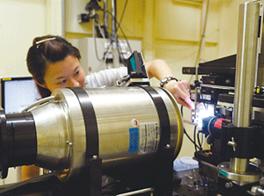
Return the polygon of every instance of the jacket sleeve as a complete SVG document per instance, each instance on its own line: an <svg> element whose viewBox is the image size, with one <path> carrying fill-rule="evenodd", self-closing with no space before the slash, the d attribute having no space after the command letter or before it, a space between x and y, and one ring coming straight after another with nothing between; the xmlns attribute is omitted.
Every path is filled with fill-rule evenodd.
<svg viewBox="0 0 264 196"><path fill-rule="evenodd" d="M125 67L120 67L118 68L113 68L104 70L90 74L91 75L86 76L85 81L85 87L90 88L96 88L101 87L114 86L116 85L116 81L127 75L127 68Z"/></svg>

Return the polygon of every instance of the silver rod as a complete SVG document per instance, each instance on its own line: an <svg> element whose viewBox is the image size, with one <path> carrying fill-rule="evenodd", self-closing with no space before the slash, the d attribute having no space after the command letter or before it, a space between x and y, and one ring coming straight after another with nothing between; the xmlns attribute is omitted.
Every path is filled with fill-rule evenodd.
<svg viewBox="0 0 264 196"><path fill-rule="evenodd" d="M118 42L117 35L117 26L116 22L117 22L116 0L112 0L112 50L113 62L113 66L111 67L120 67L119 62Z"/></svg>
<svg viewBox="0 0 264 196"><path fill-rule="evenodd" d="M239 19L238 38L237 56L236 63L236 69L235 92L234 109L233 122L235 126L240 127L249 127L251 119L252 101L256 75L258 51L257 49L258 41L259 16L260 8L260 1L248 1L240 5Z"/></svg>
<svg viewBox="0 0 264 196"><path fill-rule="evenodd" d="M248 159L238 158L232 158L231 161L231 170L236 173L242 174L242 173L246 172L248 165L249 161Z"/></svg>
<svg viewBox="0 0 264 196"><path fill-rule="evenodd" d="M152 192L153 192L153 188L144 188L146 189L142 189L134 191L123 193L116 195L117 196L127 196L139 194L143 193Z"/></svg>
<svg viewBox="0 0 264 196"><path fill-rule="evenodd" d="M116 22L117 18L116 13L116 0L112 0L112 39L115 43L117 38L116 26Z"/></svg>
<svg viewBox="0 0 264 196"><path fill-rule="evenodd" d="M264 195L264 189L262 187L258 187L257 189L257 193L261 195Z"/></svg>
<svg viewBox="0 0 264 196"><path fill-rule="evenodd" d="M259 51L260 55L259 56L258 66L257 75L258 73L257 80L257 86L264 85L264 29L263 31L264 25L264 19L263 21L264 10L263 8L264 0L262 0L262 4L260 12L261 17L260 19L261 25L259 37Z"/></svg>
<svg viewBox="0 0 264 196"><path fill-rule="evenodd" d="M107 0L104 0L104 7L103 5L104 12L104 16L103 14L104 20L104 25L106 30L108 30L108 15L107 11L108 9L108 5Z"/></svg>

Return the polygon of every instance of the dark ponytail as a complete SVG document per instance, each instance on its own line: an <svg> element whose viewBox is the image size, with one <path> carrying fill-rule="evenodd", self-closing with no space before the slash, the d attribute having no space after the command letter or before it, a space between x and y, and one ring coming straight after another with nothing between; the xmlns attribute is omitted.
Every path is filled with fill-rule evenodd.
<svg viewBox="0 0 264 196"><path fill-rule="evenodd" d="M79 59L81 58L79 50L70 43L63 38L59 36L46 35L46 36L37 37L33 40L33 44L29 49L26 60L27 62L28 71L32 74L32 76L36 82L39 92L42 97L46 97L50 95L51 93L49 90L39 85L40 84L45 84L44 78L46 69L48 64L63 60L64 59L68 56L70 55L75 57Z"/></svg>

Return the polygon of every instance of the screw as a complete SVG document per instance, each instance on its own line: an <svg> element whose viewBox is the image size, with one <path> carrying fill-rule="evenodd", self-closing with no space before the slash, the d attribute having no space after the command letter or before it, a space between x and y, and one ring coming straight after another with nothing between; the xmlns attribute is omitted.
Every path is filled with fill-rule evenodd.
<svg viewBox="0 0 264 196"><path fill-rule="evenodd" d="M233 183L232 182L229 182L225 183L225 188L227 188L228 189L233 187Z"/></svg>
<svg viewBox="0 0 264 196"><path fill-rule="evenodd" d="M67 144L70 146L74 145L73 144L73 143L67 140L66 143Z"/></svg>

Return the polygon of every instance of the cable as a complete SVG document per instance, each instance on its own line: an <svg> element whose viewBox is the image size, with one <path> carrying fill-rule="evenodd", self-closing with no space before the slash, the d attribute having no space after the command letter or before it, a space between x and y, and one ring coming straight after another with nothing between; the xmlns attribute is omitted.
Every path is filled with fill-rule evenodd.
<svg viewBox="0 0 264 196"><path fill-rule="evenodd" d="M113 16L113 14L107 10L104 11L109 14L114 20L118 25L118 26L122 33L124 37L130 53L132 53L132 50L127 38L127 37L124 32L120 24L117 20L115 16ZM121 63L125 65L124 62L124 57L122 53L122 51L120 51L119 38L120 37L116 36L117 43L116 44L117 49L120 59L121 59Z"/></svg>
<svg viewBox="0 0 264 196"><path fill-rule="evenodd" d="M203 48L205 39L205 35L207 23L208 15L209 4L209 0L205 0L203 4L204 8L204 17L202 18L203 26L201 27L202 31L201 29L200 39L198 47L198 49L195 62L195 80L198 80L198 67L200 60L201 52ZM190 83L192 79L193 75L192 75L189 80L188 82Z"/></svg>
<svg viewBox="0 0 264 196"><path fill-rule="evenodd" d="M108 54L111 48L113 43L112 44L112 40L111 39L107 47L104 52L103 58L103 62L106 64L108 62L106 62Z"/></svg>
<svg viewBox="0 0 264 196"><path fill-rule="evenodd" d="M183 119L183 106L182 104L180 109L181 115Z"/></svg>
<svg viewBox="0 0 264 196"><path fill-rule="evenodd" d="M204 136L202 135L204 134L200 131L198 131L197 136L198 146L199 144L200 149L202 149L202 143L200 139L200 135Z"/></svg>
<svg viewBox="0 0 264 196"><path fill-rule="evenodd" d="M105 52L104 53L102 58L99 57L98 49L97 45L96 36L96 29L97 27L101 35L105 38L105 36L102 30L98 20L98 14L94 14L93 19L94 19L93 28L93 34L95 50L96 57L99 62L103 62L106 63L107 55L109 51L109 49L113 47L114 40L110 39L110 43L107 47ZM127 38L121 26L121 22L122 22L127 5L128 1L126 0L124 6L120 19L120 22L118 22L115 16L109 11L105 9L99 8L98 6L96 10L103 11L104 15L105 13L110 15L116 24L119 24L115 33L117 33L118 29L120 29L124 37L128 47L129 50L131 54L132 52L132 50ZM116 43L117 51L119 56L119 60L121 60L121 63L124 64L124 57L122 51L120 47L118 36L116 36Z"/></svg>
<svg viewBox="0 0 264 196"><path fill-rule="evenodd" d="M195 124L193 132L193 138L195 150L195 152L197 152L197 148L198 146L196 142L196 133L197 127Z"/></svg>
<svg viewBox="0 0 264 196"><path fill-rule="evenodd" d="M118 39L118 35L117 37L117 50L122 64L125 65L125 60L124 56L122 52L122 47L120 47L120 40Z"/></svg>
<svg viewBox="0 0 264 196"><path fill-rule="evenodd" d="M102 38L104 38L105 40L105 37L106 39L105 34L102 29L100 23L96 20L95 19L96 23L96 26L98 29L100 33L101 36L102 34Z"/></svg>
<svg viewBox="0 0 264 196"><path fill-rule="evenodd" d="M199 148L200 151L200 147L196 145L198 144L195 144L195 143L188 134L184 128L184 133L190 141L190 142L194 144L195 147Z"/></svg>
<svg viewBox="0 0 264 196"><path fill-rule="evenodd" d="M196 152L198 147L199 150L203 149L202 148L200 144L199 147L196 143L195 135L196 133L195 134L196 130L196 126L197 127L195 124L194 136L194 140L192 140L190 136L188 134L184 128L184 133L187 137L193 144L195 149ZM181 105L180 111L183 118L183 106ZM199 145L200 140L199 138L198 143Z"/></svg>
<svg viewBox="0 0 264 196"><path fill-rule="evenodd" d="M124 37L128 47L129 50L132 54L132 50L127 38L127 37L124 32L120 24L117 20L115 16L113 16L113 15L110 11L106 10L104 11L109 14L114 20L118 25L120 30ZM100 10L103 11L105 10Z"/></svg>
<svg viewBox="0 0 264 196"><path fill-rule="evenodd" d="M99 57L97 43L95 33L95 27L97 26L104 39L106 39L103 33L102 34L102 30L98 21L98 14L96 17L95 15L93 29L93 34L95 49L96 56L97 60L104 63L105 65L106 63L107 55L113 43L111 40L110 42L106 49L105 50L105 51L102 58Z"/></svg>
<svg viewBox="0 0 264 196"><path fill-rule="evenodd" d="M96 19L98 19L98 15L96 15L94 19L93 26L93 32L92 32L94 40L94 44L96 57L99 62L102 62L104 60L104 56L101 58L99 57L97 43L96 39L95 30L96 26L100 26L100 24L98 24L98 20Z"/></svg>
<svg viewBox="0 0 264 196"><path fill-rule="evenodd" d="M128 0L126 0L124 6L120 17L118 26L117 27L116 32L118 32L118 30L122 22L124 15L125 12L127 7Z"/></svg>
<svg viewBox="0 0 264 196"><path fill-rule="evenodd" d="M117 19L110 11L99 8L98 10L101 11L103 11L104 15L106 13L111 16L115 23L118 25L115 33L117 33L117 32L119 28L124 37L130 53L132 53L132 50L127 38L127 37L123 30L121 26L121 22L122 22L127 5L128 1L126 0L124 6L120 19L119 23L117 20ZM105 63L106 57L107 53L108 55L109 47L110 49L112 45L113 47L113 40L111 40L109 45L108 46L107 50L104 54L102 58L99 58L97 47L97 45L95 35L95 29L96 25L97 25L101 34L103 35L102 31L100 27L100 24L98 24L98 19L96 16L94 22L95 20L94 26L93 33L95 45L95 51L97 60L102 62L103 60ZM123 63L124 65L124 57L122 51L120 47L118 36L116 38L116 45L118 54L120 58L122 64Z"/></svg>

